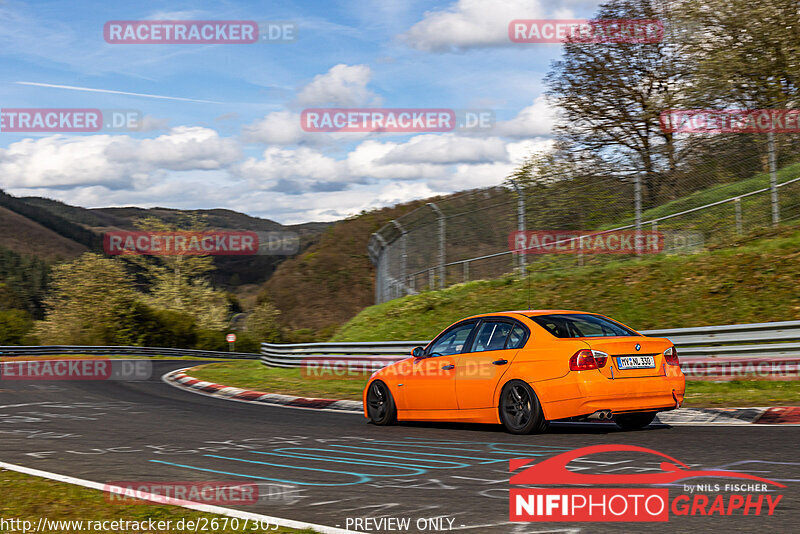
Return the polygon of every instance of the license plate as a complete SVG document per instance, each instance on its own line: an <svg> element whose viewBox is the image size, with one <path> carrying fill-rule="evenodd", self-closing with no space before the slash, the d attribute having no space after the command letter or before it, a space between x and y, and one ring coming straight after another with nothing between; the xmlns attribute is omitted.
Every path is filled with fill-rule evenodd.
<svg viewBox="0 0 800 534"><path fill-rule="evenodd" d="M617 366L619 370L630 369L655 368L655 361L653 356L625 356L617 358Z"/></svg>

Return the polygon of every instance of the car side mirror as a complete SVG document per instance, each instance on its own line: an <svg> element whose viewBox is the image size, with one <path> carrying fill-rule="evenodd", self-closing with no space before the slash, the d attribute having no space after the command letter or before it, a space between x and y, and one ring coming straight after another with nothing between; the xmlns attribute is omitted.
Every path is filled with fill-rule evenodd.
<svg viewBox="0 0 800 534"><path fill-rule="evenodd" d="M412 349L411 353L413 357L418 358L423 358L425 355L424 348L419 346L417 346Z"/></svg>

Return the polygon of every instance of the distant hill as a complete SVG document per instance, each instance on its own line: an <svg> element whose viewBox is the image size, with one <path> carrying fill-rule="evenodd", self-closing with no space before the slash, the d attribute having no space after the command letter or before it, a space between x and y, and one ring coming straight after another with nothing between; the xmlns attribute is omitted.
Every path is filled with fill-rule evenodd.
<svg viewBox="0 0 800 534"><path fill-rule="evenodd" d="M41 197L14 197L0 190L0 247L10 253L38 258L47 262L69 260L89 250L102 251L102 233L111 230L135 230L135 220L147 217L155 217L166 222L175 222L183 214L191 213L203 216L210 228L226 230L275 231L295 231L301 236L301 252L314 242L331 223L312 223L286 226L268 219L264 219L227 209L185 210L162 208L117 207L88 209ZM213 259L217 268L212 276L216 285L234 289L241 285L264 283L286 256L218 256Z"/></svg>
<svg viewBox="0 0 800 534"><path fill-rule="evenodd" d="M290 339L299 341L327 339L335 330L368 306L374 304L374 269L367 255L367 246L370 236L386 223L425 204L433 198L371 211L338 222L324 231L316 242L311 245L302 253L283 262L263 286L259 297L270 301L281 311L280 322L290 332Z"/></svg>

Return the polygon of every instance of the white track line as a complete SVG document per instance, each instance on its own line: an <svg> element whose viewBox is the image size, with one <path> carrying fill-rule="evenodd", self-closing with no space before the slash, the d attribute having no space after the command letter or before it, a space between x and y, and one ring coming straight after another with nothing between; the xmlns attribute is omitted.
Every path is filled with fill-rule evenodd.
<svg viewBox="0 0 800 534"><path fill-rule="evenodd" d="M170 504L170 506L177 506L197 511L252 521L267 523L289 528L300 529L311 529L324 534L358 534L354 531L281 518L246 512L234 509L197 503L193 504ZM107 490L107 485L95 482L8 463L0 461L0 468L25 474L102 491ZM163 496L150 493L137 493L137 498L163 505Z"/></svg>

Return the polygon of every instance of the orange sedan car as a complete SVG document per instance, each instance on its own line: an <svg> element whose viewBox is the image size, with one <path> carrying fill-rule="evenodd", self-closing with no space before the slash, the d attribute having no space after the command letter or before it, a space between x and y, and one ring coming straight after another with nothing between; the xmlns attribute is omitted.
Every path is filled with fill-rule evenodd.
<svg viewBox="0 0 800 534"><path fill-rule="evenodd" d="M387 425L399 420L471 422L503 424L510 433L520 434L545 431L551 420L608 420L627 430L643 428L652 422L657 412L678 408L684 399L685 381L674 345L668 339L647 337L620 323L599 314L565 310L528 310L476 315L457 322L446 329L425 347L415 347L410 357L379 370L371 376L363 394L365 416L377 425Z"/></svg>

